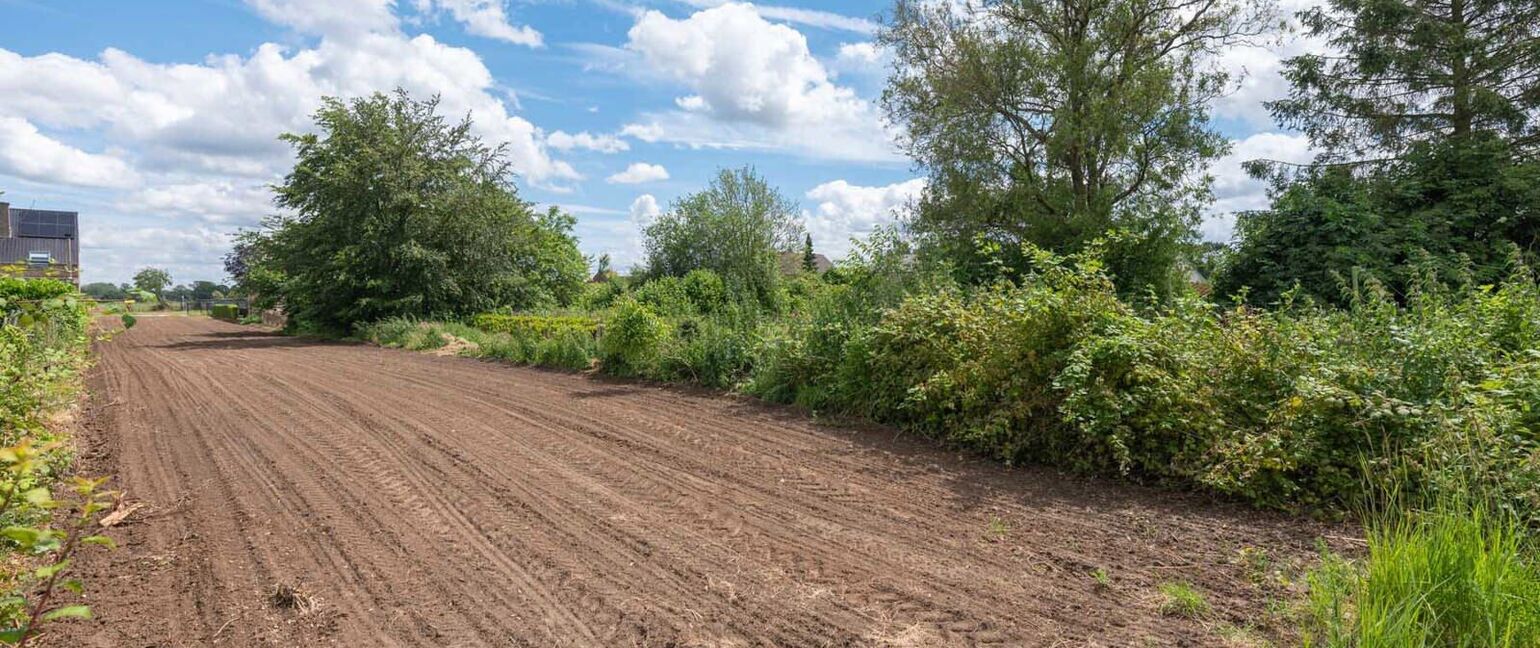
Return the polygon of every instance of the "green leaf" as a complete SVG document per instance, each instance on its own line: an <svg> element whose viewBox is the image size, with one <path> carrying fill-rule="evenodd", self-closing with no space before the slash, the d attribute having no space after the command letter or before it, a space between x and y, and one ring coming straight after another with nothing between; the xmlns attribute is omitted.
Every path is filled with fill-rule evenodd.
<svg viewBox="0 0 1540 648"><path fill-rule="evenodd" d="M46 506L52 503L53 499L49 490L43 487L39 487L28 490L24 495L25 500L30 503L39 506Z"/></svg>
<svg viewBox="0 0 1540 648"><path fill-rule="evenodd" d="M9 628L0 630L0 643L12 644L16 644L26 637L28 630L24 627L18 628Z"/></svg>
<svg viewBox="0 0 1540 648"><path fill-rule="evenodd" d="M39 529L28 527L11 526L0 530L0 535L10 539L27 548L34 547L45 534L45 532Z"/></svg>
<svg viewBox="0 0 1540 648"><path fill-rule="evenodd" d="M88 619L93 617L89 607L85 605L72 605L58 608L44 614L42 618L49 621L65 618Z"/></svg>
<svg viewBox="0 0 1540 648"><path fill-rule="evenodd" d="M114 540L109 537L100 535L95 535L82 538L81 543L104 546L110 549L115 549L117 546Z"/></svg>

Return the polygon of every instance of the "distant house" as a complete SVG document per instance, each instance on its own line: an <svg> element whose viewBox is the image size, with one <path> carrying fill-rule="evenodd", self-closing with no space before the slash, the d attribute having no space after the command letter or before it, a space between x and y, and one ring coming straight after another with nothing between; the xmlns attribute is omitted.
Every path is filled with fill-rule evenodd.
<svg viewBox="0 0 1540 648"><path fill-rule="evenodd" d="M17 275L32 278L55 278L79 285L79 265L78 212L11 208L8 203L0 202L0 274Z"/></svg>
<svg viewBox="0 0 1540 648"><path fill-rule="evenodd" d="M804 270L804 253L800 251L785 251L779 253L779 266L782 274L787 276L801 274ZM824 273L833 268L833 263L825 255L814 253L813 258L814 271L819 274Z"/></svg>

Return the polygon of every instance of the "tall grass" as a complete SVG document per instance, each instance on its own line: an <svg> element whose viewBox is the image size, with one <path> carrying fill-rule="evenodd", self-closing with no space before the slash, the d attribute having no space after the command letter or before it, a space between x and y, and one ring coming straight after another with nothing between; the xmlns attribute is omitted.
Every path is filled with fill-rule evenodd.
<svg viewBox="0 0 1540 648"><path fill-rule="evenodd" d="M1536 564L1533 539L1522 524L1508 514L1493 514L1487 506L1447 501L1427 511L1387 511L1368 525L1368 557L1359 564L1329 554L1309 576L1310 594L1305 645L1327 648L1404 648L1433 647L1482 648L1523 648L1540 646L1540 565Z"/></svg>

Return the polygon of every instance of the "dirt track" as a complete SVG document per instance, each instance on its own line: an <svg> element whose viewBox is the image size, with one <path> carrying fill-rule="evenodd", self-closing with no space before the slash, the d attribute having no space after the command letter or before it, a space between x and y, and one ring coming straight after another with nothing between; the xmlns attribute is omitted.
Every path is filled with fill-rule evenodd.
<svg viewBox="0 0 1540 648"><path fill-rule="evenodd" d="M1266 545L1275 557L1306 555L1319 527L1175 494L989 464L883 430L824 427L791 410L735 398L351 344L322 344L204 319L146 317L131 331L101 346L84 433L84 470L116 474L116 486L150 505L113 532L123 547L79 564L97 620L62 626L49 643L74 646L431 646L1216 645L1215 625L1260 618L1262 607L1235 556L1241 546ZM1166 580L1189 580L1207 594L1217 613L1204 623L1158 614L1155 584ZM294 587L314 609L275 606L271 595L280 584ZM1101 589L1088 573L1104 566L1113 586Z"/></svg>

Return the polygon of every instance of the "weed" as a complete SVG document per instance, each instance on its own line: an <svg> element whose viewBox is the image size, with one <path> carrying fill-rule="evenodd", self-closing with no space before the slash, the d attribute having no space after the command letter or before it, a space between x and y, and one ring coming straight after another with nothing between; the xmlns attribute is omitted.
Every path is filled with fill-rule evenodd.
<svg viewBox="0 0 1540 648"><path fill-rule="evenodd" d="M1211 609L1209 604L1203 596L1189 584L1184 582L1168 582L1157 585L1162 598L1159 608L1161 613L1170 616L1178 616L1195 619L1207 616Z"/></svg>
<svg viewBox="0 0 1540 648"><path fill-rule="evenodd" d="M1009 525L1005 520L997 516L991 516L987 528L985 536L987 540L994 541L1000 541L1005 539L1009 531Z"/></svg>
<svg viewBox="0 0 1540 648"><path fill-rule="evenodd" d="M1112 582L1110 576L1105 568L1098 567L1091 572L1091 576L1097 587L1103 590L1110 590L1112 586Z"/></svg>

